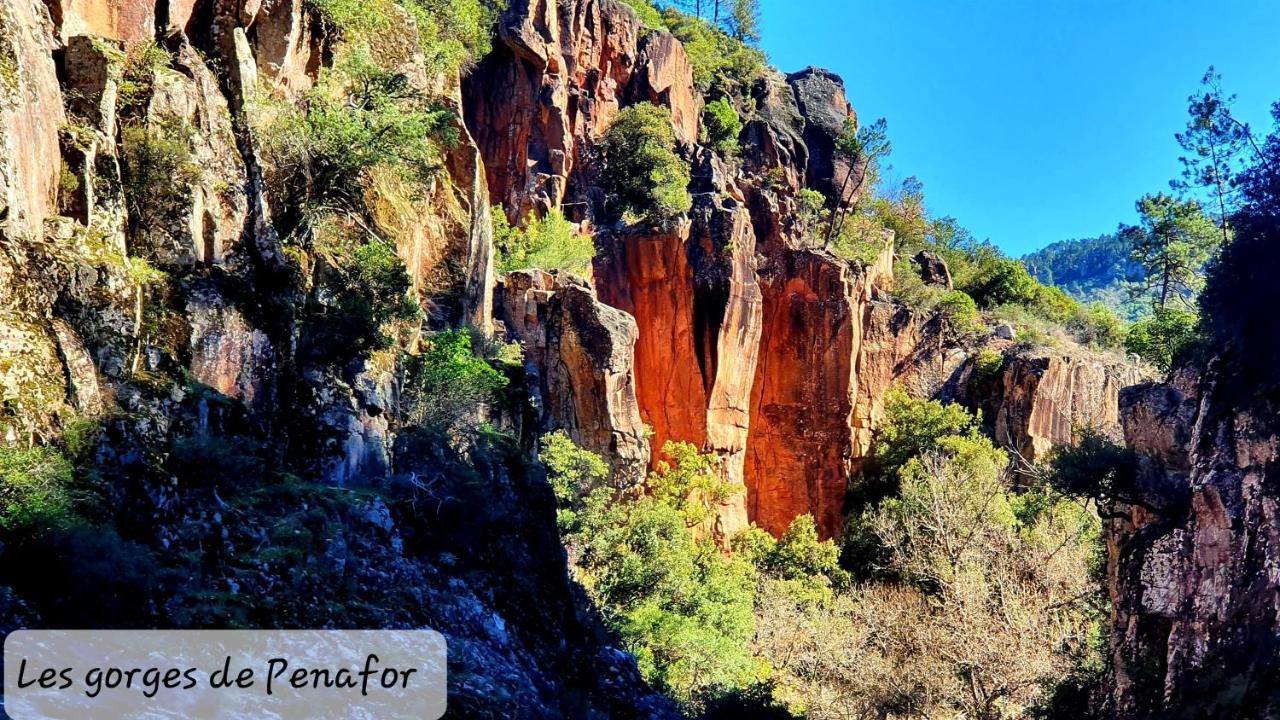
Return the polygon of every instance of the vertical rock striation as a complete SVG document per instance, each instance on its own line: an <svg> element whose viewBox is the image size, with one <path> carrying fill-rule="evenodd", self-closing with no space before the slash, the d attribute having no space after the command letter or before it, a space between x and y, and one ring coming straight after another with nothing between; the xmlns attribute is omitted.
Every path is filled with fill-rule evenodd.
<svg viewBox="0 0 1280 720"><path fill-rule="evenodd" d="M1245 400L1251 393L1231 389L1232 378L1220 376L1213 364L1201 377L1195 369L1182 369L1169 383L1148 383L1125 390L1120 399L1125 442L1140 455L1140 468L1131 503L1117 503L1107 524L1115 712L1125 718L1203 717L1266 718L1280 716L1280 692L1275 681L1280 675L1280 492L1275 470L1280 442L1273 410Z"/></svg>

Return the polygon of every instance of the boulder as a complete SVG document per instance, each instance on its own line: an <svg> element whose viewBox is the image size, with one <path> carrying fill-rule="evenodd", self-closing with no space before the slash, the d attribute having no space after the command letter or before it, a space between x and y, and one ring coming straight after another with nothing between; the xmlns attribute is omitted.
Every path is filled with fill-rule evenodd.
<svg viewBox="0 0 1280 720"><path fill-rule="evenodd" d="M925 250L916 254L910 261L916 265L924 285L939 287L951 290L953 286L951 274L945 261L936 253Z"/></svg>

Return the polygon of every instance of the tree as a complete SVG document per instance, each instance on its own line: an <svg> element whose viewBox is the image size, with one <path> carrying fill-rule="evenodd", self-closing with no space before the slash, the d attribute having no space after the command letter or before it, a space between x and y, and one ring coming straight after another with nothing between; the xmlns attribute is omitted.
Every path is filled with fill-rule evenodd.
<svg viewBox="0 0 1280 720"><path fill-rule="evenodd" d="M880 118L870 125L859 129L852 119L846 121L843 132L837 139L835 149L836 156L848 164L838 191L833 199L835 206L829 218L826 240L829 243L838 236L849 213L856 208L856 201L869 176L874 178L880 160L891 153L892 147L887 131L887 120Z"/></svg>
<svg viewBox="0 0 1280 720"><path fill-rule="evenodd" d="M1218 228L1204 213L1198 201L1177 199L1167 194L1148 195L1137 202L1141 226L1122 226L1120 233L1132 246L1132 259L1146 270L1146 291L1155 293L1154 306L1164 309L1172 298L1177 297L1185 302L1202 287L1202 272L1217 248Z"/></svg>
<svg viewBox="0 0 1280 720"><path fill-rule="evenodd" d="M688 191L689 179L689 164L676 153L677 141L669 109L649 103L641 103L622 110L604 134L601 143L602 179L610 199L620 211L633 213L650 221L661 222L686 212L692 207L692 198Z"/></svg>
<svg viewBox="0 0 1280 720"><path fill-rule="evenodd" d="M741 42L754 44L759 42L761 38L759 26L760 22L760 0L733 0L731 11L727 24L726 32Z"/></svg>
<svg viewBox="0 0 1280 720"><path fill-rule="evenodd" d="M1182 180L1170 183L1175 189L1186 190L1196 186L1210 191L1218 213L1218 219L1223 245L1229 241L1229 219L1236 206L1235 189L1243 154L1251 139L1247 127L1233 117L1230 108L1236 96L1224 96L1221 84L1221 77L1211 65L1202 80L1202 91L1188 98L1189 120L1185 131L1174 136L1187 154L1179 158L1183 166Z"/></svg>

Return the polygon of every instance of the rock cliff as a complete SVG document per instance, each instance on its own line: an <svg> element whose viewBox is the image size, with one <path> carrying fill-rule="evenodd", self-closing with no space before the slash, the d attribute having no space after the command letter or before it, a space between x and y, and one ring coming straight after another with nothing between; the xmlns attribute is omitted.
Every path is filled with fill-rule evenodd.
<svg viewBox="0 0 1280 720"><path fill-rule="evenodd" d="M1140 465L1131 503L1118 503L1108 524L1109 587L1112 603L1113 702L1119 716L1138 718L1189 717L1275 717L1280 711L1280 696L1274 680L1280 675L1280 530L1275 464L1279 445L1272 409L1240 405L1240 394L1227 390L1235 380L1221 373L1216 363L1205 370L1184 367L1167 383L1147 383L1124 390L1120 399L1125 442L1138 453Z"/></svg>

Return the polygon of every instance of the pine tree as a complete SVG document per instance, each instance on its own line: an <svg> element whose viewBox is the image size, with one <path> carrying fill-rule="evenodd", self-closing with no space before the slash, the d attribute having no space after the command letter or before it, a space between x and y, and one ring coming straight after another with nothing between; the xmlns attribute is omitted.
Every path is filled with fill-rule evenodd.
<svg viewBox="0 0 1280 720"><path fill-rule="evenodd" d="M1190 118L1185 131L1174 136L1187 154L1179 158L1183 166L1182 180L1175 180L1170 184L1176 189L1185 191L1195 187L1208 190L1217 211L1218 223L1223 243L1228 243L1230 216L1238 205L1236 198L1236 185L1244 152L1251 139L1247 126L1235 119L1230 109L1236 97L1224 95L1220 76L1211 65L1202 80L1202 91L1187 98Z"/></svg>
<svg viewBox="0 0 1280 720"><path fill-rule="evenodd" d="M1204 268L1218 247L1218 229L1211 219L1205 215L1198 201L1177 199L1165 193L1147 196L1136 202L1141 221L1139 226L1122 226L1120 233L1132 246L1132 259L1146 270L1146 291L1152 293L1155 308L1163 310L1174 297L1187 301L1202 287Z"/></svg>

